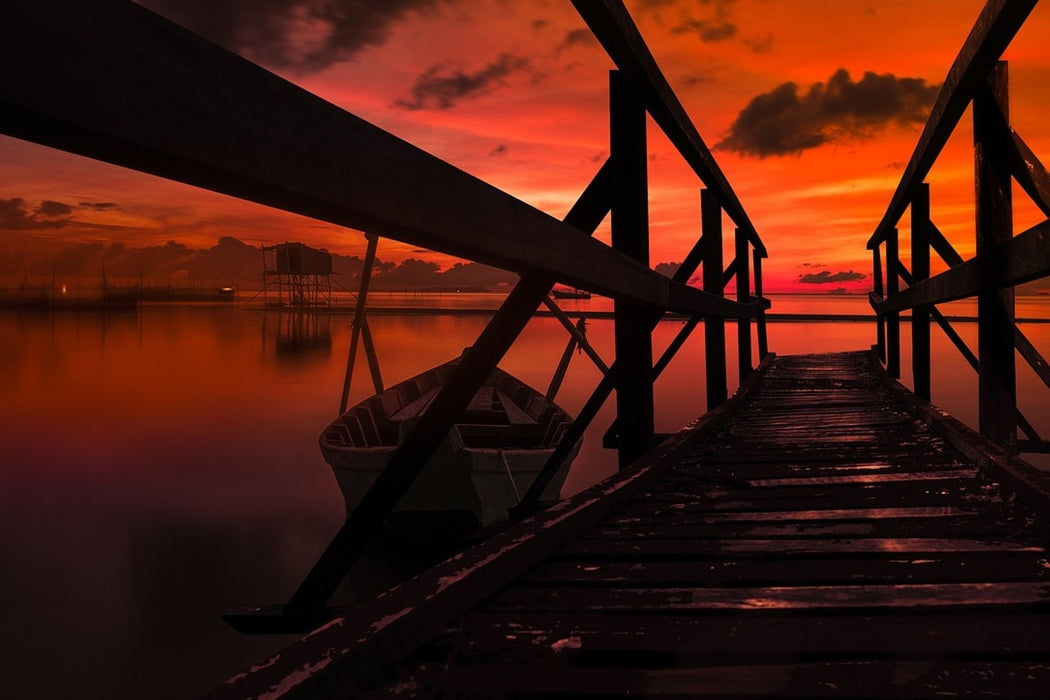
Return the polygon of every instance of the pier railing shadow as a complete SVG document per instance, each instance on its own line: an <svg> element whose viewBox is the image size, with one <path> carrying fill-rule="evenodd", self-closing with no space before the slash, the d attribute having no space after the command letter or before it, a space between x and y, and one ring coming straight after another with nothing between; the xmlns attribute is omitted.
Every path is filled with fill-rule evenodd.
<svg viewBox="0 0 1050 700"><path fill-rule="evenodd" d="M869 298L877 316L877 351L891 377L901 377L900 311L911 310L911 356L914 393L930 400L931 368L930 326L933 320L978 374L979 427L980 433L1012 452L1050 452L1050 445L1017 409L1015 360L1018 353L1050 389L1050 367L1015 322L1014 299L1016 285L1050 275L1050 219L1014 236L1012 183L1016 181L1044 215L1050 217L1050 173L1010 125L1007 63L999 60L1038 0L991 0L984 8L953 65L886 213L866 245L873 253L874 289ZM976 257L964 261L930 217L930 188L925 179L969 105L973 108ZM974 296L978 304L978 348L975 354L935 305ZM910 210L910 271L900 260L898 222ZM931 250L941 257L949 269L931 277ZM1018 427L1026 438L1018 440Z"/></svg>
<svg viewBox="0 0 1050 700"><path fill-rule="evenodd" d="M342 109L209 42L130 1L25 0L11 4L0 37L0 60L12 69L0 76L0 131L16 137L406 243L518 272L522 279L465 354L456 371L414 427L288 603L275 611L270 627L308 629L327 616L326 602L384 519L390 514L443 438L557 282L615 299L615 361L562 443L569 449L613 389L617 392L615 439L621 465L628 465L653 447L653 381L702 319L705 329L708 408L726 400L725 319L737 319L740 377L752 372L752 318L759 354L767 355L761 261L767 251L731 186L664 77L621 0L575 0L574 5L618 68L610 73L610 155L564 219L560 221ZM651 117L702 182L700 237L672 279L650 270L649 251L646 126ZM690 320L664 356L653 363L650 332L668 310L687 314ZM724 267L722 215L733 221L735 259ZM612 246L590 237L611 212ZM543 486L539 479L520 504L519 513L532 511ZM724 296L725 283L736 276L736 299ZM697 269L702 269L702 290L686 284ZM559 466L557 452L542 479Z"/></svg>

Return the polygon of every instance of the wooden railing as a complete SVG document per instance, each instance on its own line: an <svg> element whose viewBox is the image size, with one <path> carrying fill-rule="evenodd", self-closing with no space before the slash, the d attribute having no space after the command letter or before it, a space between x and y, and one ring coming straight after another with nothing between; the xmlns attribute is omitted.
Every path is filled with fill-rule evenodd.
<svg viewBox="0 0 1050 700"><path fill-rule="evenodd" d="M22 0L8 4L0 34L0 132L358 230L518 272L521 280L468 351L451 378L390 459L389 465L364 497L281 613L294 615L306 626L322 617L327 600L379 525L391 512L468 403L558 281L615 299L615 362L562 445L571 447L613 387L617 390L617 442L621 466L635 460L653 445L653 381L702 318L705 323L709 407L726 399L724 318L737 319L741 377L751 370L751 318L756 318L759 354L766 353L760 261L767 252L732 188L663 76L620 0L579 0L573 3L618 67L610 78L611 154L562 222L347 112L127 0ZM646 114L658 124L707 188L702 192L702 235L673 279L650 270L646 175ZM690 323L654 369L650 332L666 310L689 314ZM725 299L721 223L723 210L736 226L736 260L728 267L738 280L737 299ZM612 213L612 247L590 238L608 212ZM542 487L533 487L518 512L531 510ZM685 284L702 262L703 290Z"/></svg>
<svg viewBox="0 0 1050 700"><path fill-rule="evenodd" d="M1009 124L1008 69L1000 57L1038 0L989 0L950 71L902 179L883 218L866 246L873 252L874 289L869 299L877 315L877 352L892 376L900 378L900 311L911 309L911 356L914 393L927 400L931 398L930 323L935 322L978 374L979 432L1011 451L1050 452L1050 446L1017 409L1015 349L1049 388L1050 368L1014 321L1014 286L1050 275L1050 219L1013 236L1012 179L1016 180L1046 216L1050 217L1050 174ZM976 256L965 262L930 218L930 189L925 178L969 104L973 105L976 195ZM978 353L972 352L935 304L976 296L978 301ZM904 212L910 208L910 271L900 260L897 225ZM946 272L930 277L931 248L950 266ZM1016 438L1019 426L1027 439Z"/></svg>

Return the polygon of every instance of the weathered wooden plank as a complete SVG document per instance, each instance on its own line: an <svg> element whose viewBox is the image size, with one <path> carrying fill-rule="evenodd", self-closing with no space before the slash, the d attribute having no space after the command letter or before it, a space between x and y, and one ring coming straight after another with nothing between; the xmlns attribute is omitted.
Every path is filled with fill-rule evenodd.
<svg viewBox="0 0 1050 700"><path fill-rule="evenodd" d="M887 238L912 199L916 189L926 177L943 147L988 73L999 59L1035 5L1038 0L990 0L984 7L947 75L918 142L884 216L867 242L869 250Z"/></svg>
<svg viewBox="0 0 1050 700"><path fill-rule="evenodd" d="M596 588L580 589L572 587L515 588L500 594L485 604L485 611L614 611L682 614L692 612L759 610L768 611L848 610L856 614L872 609L889 608L919 609L964 606L1007 606L1044 607L1050 605L1050 583L1022 582L804 586L781 586L750 588L734 587L724 588L702 587L662 588Z"/></svg>
<svg viewBox="0 0 1050 700"><path fill-rule="evenodd" d="M631 82L634 88L645 101L647 110L694 171L711 191L718 203L744 232L761 257L766 255L766 250L731 186L660 70L640 33L620 0L574 0L574 6L615 64Z"/></svg>
<svg viewBox="0 0 1050 700"><path fill-rule="evenodd" d="M972 510L948 506L935 507L904 507L833 509L786 511L755 511L736 513L715 513L706 517L705 521L714 523L723 522L806 521L824 521L898 519L955 517L972 513Z"/></svg>
<svg viewBox="0 0 1050 700"><path fill-rule="evenodd" d="M9 135L307 216L519 272L543 274L591 291L682 311L715 314L757 313L758 304L743 311L734 300L715 300L697 290L673 282L569 226L322 99L189 32L134 3L114 0L86 3L68 0L11 3L0 31L0 64L11 67L0 75L0 130Z"/></svg>
<svg viewBox="0 0 1050 700"><path fill-rule="evenodd" d="M944 661L937 663L882 658L804 663L732 665L679 668L635 668L599 665L579 666L557 659L527 664L491 664L456 667L452 669L425 668L408 679L408 688L440 688L454 697L510 698L559 696L719 698L752 698L762 696L799 697L902 698L979 695L1043 700L1050 677L1050 668L1038 661ZM384 688L383 696L392 691Z"/></svg>
<svg viewBox="0 0 1050 700"><path fill-rule="evenodd" d="M918 556L882 557L759 559L731 558L715 562L708 560L691 561L672 558L664 560L622 559L576 559L550 560L531 570L520 579L518 585L536 585L649 587L695 585L698 581L710 586L747 586L826 585L858 583L927 583L993 581L1047 581L1049 577L1044 565L1045 553L983 553L965 552L928 554Z"/></svg>
<svg viewBox="0 0 1050 700"><path fill-rule="evenodd" d="M927 554L964 552L1045 552L1042 547L1027 543L990 539L915 537L887 538L857 538L815 539L784 538L705 540L667 538L628 542L594 539L574 539L559 549L559 555L585 556L615 558L640 557L669 557L676 556L693 560L716 560L739 557L784 558L816 555L841 557L865 555L887 557L915 556Z"/></svg>
<svg viewBox="0 0 1050 700"><path fill-rule="evenodd" d="M1050 220L1039 224L990 249L980 256L964 262L898 293L890 295L875 310L880 314L896 312L924 304L937 304L977 295L981 291L1007 288L1050 275Z"/></svg>
<svg viewBox="0 0 1050 700"><path fill-rule="evenodd" d="M977 469L958 469L949 471L941 470L934 470L903 473L879 474L856 474L836 476L769 478L765 479L755 479L747 481L747 485L752 487L797 486L848 484L868 484L894 482L963 479L972 479L977 473Z"/></svg>
<svg viewBox="0 0 1050 700"><path fill-rule="evenodd" d="M514 616L478 612L468 617L463 635L465 652L480 660L490 650L516 643L533 647L537 658L554 651L551 647L564 638L579 638L579 645L560 652L576 659L599 652L663 653L674 657L659 665L673 666L698 653L706 656L706 664L720 664L726 656L744 654L754 661L756 657L818 655L836 656L885 653L891 643L896 658L925 655L1000 653L1005 656L1045 655L1050 653L1050 639L1043 621L1034 616L1014 613L990 614L985 610L975 613L886 614L847 616L809 614L802 625L797 618L783 615L654 616L623 614L580 613L569 616L533 613ZM690 658L696 666L705 662ZM625 659L622 666L636 665ZM653 655L646 659L653 666Z"/></svg>

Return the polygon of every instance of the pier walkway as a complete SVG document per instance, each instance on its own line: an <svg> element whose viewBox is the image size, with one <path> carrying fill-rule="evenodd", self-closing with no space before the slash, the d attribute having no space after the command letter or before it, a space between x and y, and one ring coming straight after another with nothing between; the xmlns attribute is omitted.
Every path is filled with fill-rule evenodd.
<svg viewBox="0 0 1050 700"><path fill-rule="evenodd" d="M418 697L623 696L776 696L905 697L967 695L1045 698L1050 676L1050 570L1046 546L1045 480L1012 470L1005 453L893 383L866 352L782 357L767 361L735 400L658 447L659 455L527 521L309 636L265 666L227 685L240 698L283 686L290 697L336 694Z"/></svg>

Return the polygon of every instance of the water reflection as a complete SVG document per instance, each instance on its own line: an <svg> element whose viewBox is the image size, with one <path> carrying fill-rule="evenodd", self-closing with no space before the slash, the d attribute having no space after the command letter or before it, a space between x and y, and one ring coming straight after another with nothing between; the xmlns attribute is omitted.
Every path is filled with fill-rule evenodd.
<svg viewBox="0 0 1050 700"><path fill-rule="evenodd" d="M284 639L241 637L223 624L220 614L245 604L286 600L343 520L342 496L317 447L317 436L337 411L350 332L348 316L265 314L228 304L146 305L135 315L0 313L0 556L6 564L0 580L0 608L9 642L0 660L6 695L17 697L181 698L195 695L283 645ZM369 318L385 379L390 385L459 355L477 336L488 319L474 315L376 315ZM683 426L704 411L703 333L698 328L656 385L657 429L666 432ZM546 388L568 338L555 318L533 318L501 366L540 390ZM786 323L770 325L770 346L780 354L861 349L874 342L873 324ZM945 339L934 334L934 399L967 422L976 420L975 376ZM338 593L344 601L372 593L425 563L378 543ZM598 416L566 481L566 495L614 471L615 456L599 447L613 410L611 401ZM589 359L575 355L557 402L576 414L601 377ZM1030 371L1018 373L1022 408L1041 432L1050 432L1050 394ZM588 322L588 339L607 363L613 356L612 322L600 319ZM654 334L654 355L659 355L681 327L681 321L661 323ZM1050 325L1030 325L1024 330L1043 354L1050 354ZM351 405L373 393L368 371L355 372ZM959 332L975 343L976 325L960 324ZM731 341L728 362L733 385L737 358ZM59 652L63 674L53 673Z"/></svg>
<svg viewBox="0 0 1050 700"><path fill-rule="evenodd" d="M277 362L292 363L306 363L323 360L332 354L331 315L306 311L263 311L262 334L262 345L264 353L273 355Z"/></svg>

